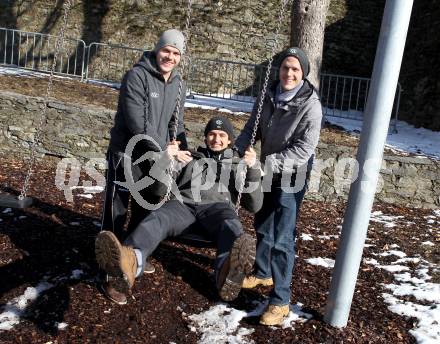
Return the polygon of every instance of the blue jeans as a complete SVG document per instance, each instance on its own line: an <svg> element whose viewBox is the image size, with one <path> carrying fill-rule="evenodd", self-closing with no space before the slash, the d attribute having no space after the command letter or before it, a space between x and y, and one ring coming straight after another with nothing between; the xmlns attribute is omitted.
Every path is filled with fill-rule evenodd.
<svg viewBox="0 0 440 344"><path fill-rule="evenodd" d="M306 184L303 189L295 193L286 193L279 187L273 187L272 191L264 194L264 200L262 209L255 216L255 226L257 234L257 246L255 268L255 273L258 278L268 278L272 277L274 281L274 287L270 295L269 303L273 305L286 305L290 303L292 271L294 266L295 250L296 222L300 206L305 194Z"/></svg>

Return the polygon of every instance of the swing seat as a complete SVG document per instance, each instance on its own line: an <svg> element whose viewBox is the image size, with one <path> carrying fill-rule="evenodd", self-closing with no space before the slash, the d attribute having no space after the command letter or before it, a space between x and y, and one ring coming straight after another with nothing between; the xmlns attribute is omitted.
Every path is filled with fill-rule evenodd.
<svg viewBox="0 0 440 344"><path fill-rule="evenodd" d="M200 248L215 248L217 244L202 234L204 233L196 226L191 226L180 235L175 237L171 237L167 238L167 241L175 242L193 247Z"/></svg>
<svg viewBox="0 0 440 344"><path fill-rule="evenodd" d="M28 207L33 203L33 199L29 197L24 197L23 199L19 199L18 196L7 194L0 194L0 207L10 208L14 208L23 209Z"/></svg>

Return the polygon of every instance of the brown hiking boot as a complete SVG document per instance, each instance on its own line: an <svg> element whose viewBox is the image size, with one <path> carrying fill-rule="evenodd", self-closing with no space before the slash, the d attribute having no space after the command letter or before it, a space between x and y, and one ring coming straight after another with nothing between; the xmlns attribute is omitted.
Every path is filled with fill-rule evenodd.
<svg viewBox="0 0 440 344"><path fill-rule="evenodd" d="M233 245L228 258L225 261L218 274L217 287L221 298L225 301L232 301L237 297L241 289L242 283L245 276L251 272L253 267L256 251L255 239L248 234L243 234L238 238L236 239Z"/></svg>
<svg viewBox="0 0 440 344"><path fill-rule="evenodd" d="M290 310L288 305L279 306L275 305L269 305L267 309L260 319L260 324L269 326L280 325L281 325L288 315Z"/></svg>
<svg viewBox="0 0 440 344"><path fill-rule="evenodd" d="M243 281L242 288L247 289L251 289L256 287L260 285L263 286L272 286L273 284L273 279L271 278L262 279L255 276L247 276Z"/></svg>
<svg viewBox="0 0 440 344"><path fill-rule="evenodd" d="M107 231L103 231L98 234L95 243L95 253L98 264L109 276L109 283L118 293L128 294L134 284L137 270L137 261L135 253L131 247L123 246L112 232Z"/></svg>
<svg viewBox="0 0 440 344"><path fill-rule="evenodd" d="M99 287L102 292L107 298L116 303L120 305L124 305L127 304L127 298L126 294L117 291L113 286L111 282L111 278L107 278L107 280L100 284L99 283Z"/></svg>

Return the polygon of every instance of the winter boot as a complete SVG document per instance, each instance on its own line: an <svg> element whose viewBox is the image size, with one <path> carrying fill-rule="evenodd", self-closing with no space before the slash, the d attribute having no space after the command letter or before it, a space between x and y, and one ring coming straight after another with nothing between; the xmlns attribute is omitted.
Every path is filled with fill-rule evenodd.
<svg viewBox="0 0 440 344"><path fill-rule="evenodd" d="M112 282L112 278L107 276L105 281L100 283L99 286L100 289L105 296L112 301L120 305L124 305L127 304L127 295L123 293L117 291L113 286Z"/></svg>
<svg viewBox="0 0 440 344"><path fill-rule="evenodd" d="M99 233L95 242L95 252L97 261L99 265L108 275L110 286L120 293L128 294L133 286L137 270L137 261L135 252L131 247L123 246L112 232L108 231L103 231Z"/></svg>
<svg viewBox="0 0 440 344"><path fill-rule="evenodd" d="M281 325L288 315L290 310L289 309L289 305L278 306L276 305L269 305L267 309L260 319L260 324L266 325L268 326Z"/></svg>
<svg viewBox="0 0 440 344"><path fill-rule="evenodd" d="M245 276L251 272L255 261L256 249L255 239L248 234L243 234L236 239L233 245L228 257L223 264L218 272L217 285L220 297L225 301L232 301L237 297L241 289L242 283Z"/></svg>
<svg viewBox="0 0 440 344"><path fill-rule="evenodd" d="M268 278L262 279L255 276L247 276L243 281L242 288L247 289L251 289L256 287L260 285L263 286L272 286L273 284L273 280L272 278Z"/></svg>

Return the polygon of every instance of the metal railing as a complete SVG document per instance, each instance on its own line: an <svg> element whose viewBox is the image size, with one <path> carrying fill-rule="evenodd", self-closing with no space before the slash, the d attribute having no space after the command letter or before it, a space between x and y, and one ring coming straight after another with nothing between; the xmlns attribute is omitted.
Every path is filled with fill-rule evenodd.
<svg viewBox="0 0 440 344"><path fill-rule="evenodd" d="M265 65L199 58L192 58L189 63L186 76L187 82L187 89L190 95L198 95L253 103L261 90L266 67ZM88 47L83 40L66 38L55 69L55 73L78 77L82 80L96 80L119 83L124 75L140 57L145 49L102 43L91 43ZM12 29L0 28L0 65L7 65L42 72L49 72L55 49L56 36ZM350 76L321 73L320 95L325 115L359 120L363 120L363 115L367 100L370 83L370 79ZM396 127L402 89L398 83L394 104L394 131ZM277 68L271 68L271 81L277 74Z"/></svg>
<svg viewBox="0 0 440 344"><path fill-rule="evenodd" d="M30 32L12 29L0 28L0 65L4 65L15 66L24 69L45 72L49 72L54 56L57 36L46 34ZM84 72L84 60L86 49L85 42L79 39L65 38L63 46L59 53L54 72L57 74L66 75L83 78Z"/></svg>
<svg viewBox="0 0 440 344"><path fill-rule="evenodd" d="M332 116L357 120L362 120L367 102L368 95L370 84L370 79L366 78L331 74L321 73L320 94L322 105L324 109L324 115L328 115ZM398 83L394 100L393 117L394 132L396 130L401 93L402 91L400 83Z"/></svg>
<svg viewBox="0 0 440 344"><path fill-rule="evenodd" d="M237 100L247 102L254 102L262 87L267 66L245 63L198 58L192 60L189 70L188 87L190 95L203 95L217 98ZM275 75L275 68L270 76Z"/></svg>
<svg viewBox="0 0 440 344"><path fill-rule="evenodd" d="M85 74L85 79L104 80L114 82L120 82L125 72L131 68L134 63L138 61L144 50L139 48L134 48L118 45L99 43L91 43L88 47Z"/></svg>

